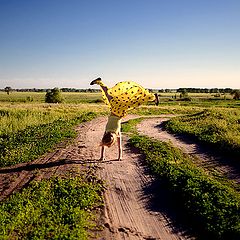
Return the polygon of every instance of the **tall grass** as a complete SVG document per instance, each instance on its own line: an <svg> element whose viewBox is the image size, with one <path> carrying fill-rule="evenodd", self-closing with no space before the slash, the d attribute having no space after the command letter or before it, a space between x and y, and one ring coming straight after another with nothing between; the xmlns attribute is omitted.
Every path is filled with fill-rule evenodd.
<svg viewBox="0 0 240 240"><path fill-rule="evenodd" d="M0 103L0 136L2 135L20 131L30 126L36 126L40 124L45 124L50 123L59 119L68 120L80 116L82 112L87 111L92 111L106 115L110 113L109 108L105 105L100 103L96 104L91 104L87 103L81 104L50 104L28 103L16 103L12 104L6 103ZM169 114L178 114L195 113L202 110L197 107L169 106L160 106L158 107L149 105L151 106L143 106L136 109L130 112L130 114L148 115Z"/></svg>
<svg viewBox="0 0 240 240"><path fill-rule="evenodd" d="M182 133L191 136L196 137L198 140L210 145L222 151L240 156L240 111L237 109L209 109L203 111L196 114L173 118L166 125L167 129L175 133Z"/></svg>
<svg viewBox="0 0 240 240"><path fill-rule="evenodd" d="M76 136L76 132L74 131L73 127L77 124L88 121L96 117L96 113L90 112L86 112L77 117L67 120L59 119L47 124L42 124L35 126L31 126L27 127L23 130L18 131L10 134L2 134L0 137L0 167L12 165L18 163L31 161L48 151L56 144L68 138L72 138Z"/></svg>
<svg viewBox="0 0 240 240"><path fill-rule="evenodd" d="M82 113L90 110L96 112L96 113L107 114L107 107L95 104L76 104L78 105L72 104L36 104L38 103L32 104L5 104L1 103L0 106L0 136L20 131L30 126L37 126L37 125L50 123L59 119L65 120L69 120L76 117L81 115Z"/></svg>

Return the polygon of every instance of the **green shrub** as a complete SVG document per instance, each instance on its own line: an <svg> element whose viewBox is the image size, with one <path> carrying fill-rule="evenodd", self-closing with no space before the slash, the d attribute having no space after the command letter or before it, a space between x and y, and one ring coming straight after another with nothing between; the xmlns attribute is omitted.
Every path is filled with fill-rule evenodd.
<svg viewBox="0 0 240 240"><path fill-rule="evenodd" d="M56 88L51 89L53 90L48 90L45 96L45 102L48 103L62 103L64 99L63 98L61 94L61 93L60 89Z"/></svg>

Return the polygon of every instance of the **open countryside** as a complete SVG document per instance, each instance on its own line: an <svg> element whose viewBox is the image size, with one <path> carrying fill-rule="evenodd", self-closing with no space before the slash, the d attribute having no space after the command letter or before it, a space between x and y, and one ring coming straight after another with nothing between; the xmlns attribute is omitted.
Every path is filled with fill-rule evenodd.
<svg viewBox="0 0 240 240"><path fill-rule="evenodd" d="M209 239L238 239L240 235L240 196L239 192L240 172L239 158L240 154L240 100L234 99L234 95L229 93L189 93L185 90L181 92L163 92L154 90L159 94L160 104L156 106L152 104L142 106L132 111L122 124L123 142L123 161L117 161L117 151L115 147L107 149L106 161L99 161L100 151L100 143L109 111L102 101L100 92L60 92L63 99L63 103L45 103L46 92L0 92L0 188L1 192L0 219L1 223L0 234L3 239Z"/></svg>

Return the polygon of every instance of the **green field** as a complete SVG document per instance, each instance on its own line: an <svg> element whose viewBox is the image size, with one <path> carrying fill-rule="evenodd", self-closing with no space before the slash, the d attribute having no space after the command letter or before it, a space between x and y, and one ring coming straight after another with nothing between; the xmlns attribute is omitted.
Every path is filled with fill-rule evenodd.
<svg viewBox="0 0 240 240"><path fill-rule="evenodd" d="M189 99L186 101L180 98L180 93L158 93L160 100L160 104L169 105L184 105L209 107L210 106L231 106L229 107L239 106L240 102L236 103L230 94L219 94L219 95L207 93L188 93ZM31 102L35 103L44 103L45 99L45 92L12 92L8 95L4 92L0 92L0 102L17 103L27 103ZM71 103L75 104L84 103L97 103L102 102L101 93L94 93L72 92L61 92L65 103L71 104Z"/></svg>
<svg viewBox="0 0 240 240"><path fill-rule="evenodd" d="M19 92L13 92L8 95L4 92L0 92L0 167L11 166L18 163L32 161L47 152L52 150L57 143L68 141L76 137L75 126L81 123L109 113L108 107L102 103L100 93L63 93L64 103L58 104L50 104L44 103L45 93ZM40 183L34 183L23 191L3 201L0 207L2 225L0 229L0 235L7 239L15 237L30 239L43 239L50 238L77 239L74 234L82 234L82 239L88 239L88 234L85 230L92 228L94 215L88 215L95 203L101 205L101 200L94 191L99 192L103 185L92 186L91 181L87 183L81 175L79 179L47 180ZM232 239L239 236L239 194L228 183L210 176L201 169L192 165L190 159L171 146L134 136L130 142L141 150L146 157L146 162L162 182L172 190L171 194L180 199L183 207L195 226L199 226L207 236L212 236L217 239L223 239L228 235ZM226 96L215 97L209 94L188 94L192 99L185 101L171 93L161 93L159 106L148 104L131 111L132 114L145 115L177 114L182 116L175 117L167 123L166 127L169 131L189 135L216 148L221 148L224 154L233 153L240 158L240 101L233 100L230 95ZM76 183L81 188L91 189L93 198L86 208L80 209L69 199L69 206L79 214L58 222L51 222L54 217L60 221L66 211L56 204L56 200L62 201L62 195L54 194L56 190L51 181L58 181L59 188L66 194L75 198ZM52 207L58 209L60 216L48 214L38 223L38 218L34 217L47 211ZM51 232L56 225L61 226L65 230L62 236L59 231ZM123 125L123 131L132 132L131 126ZM51 196L49 201L43 199L47 195ZM72 237L68 229L74 229ZM75 221L80 221L81 225L77 225ZM33 205L40 206L34 210ZM89 221L82 221L83 217ZM81 194L85 195L85 189ZM18 213L17 209L22 209ZM134 135L138 133L133 131Z"/></svg>
<svg viewBox="0 0 240 240"><path fill-rule="evenodd" d="M4 92L0 92L0 102L22 103L33 102L40 103L44 103L45 101L45 92L12 92L8 95ZM92 103L100 101L101 103L101 93L79 93L63 92L62 95L65 101L65 103Z"/></svg>

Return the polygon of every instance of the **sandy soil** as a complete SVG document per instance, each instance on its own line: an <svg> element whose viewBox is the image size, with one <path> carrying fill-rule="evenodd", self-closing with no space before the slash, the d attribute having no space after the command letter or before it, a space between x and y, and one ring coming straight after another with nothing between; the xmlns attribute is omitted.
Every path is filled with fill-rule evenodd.
<svg viewBox="0 0 240 240"><path fill-rule="evenodd" d="M100 164L99 174L106 182L108 186L105 195L105 202L106 206L104 210L104 216L103 218L105 229L99 239L115 239L113 240L122 239L188 239L180 234L166 215L164 211L159 211L159 209L153 209L150 205L152 196L156 190L153 189L154 181L153 177L147 173L145 168L142 164L142 156L128 148L127 143L127 136L123 135L123 161L116 161L117 155L117 149L107 149L106 160ZM98 125L95 130L96 135L100 136L102 133L102 126Z"/></svg>
<svg viewBox="0 0 240 240"><path fill-rule="evenodd" d="M70 145L62 144L57 147L55 151L47 154L31 163L25 164L19 164L12 167L4 168L0 168L0 187L1 199L5 198L15 191L17 191L26 186L34 179L40 179L48 177L54 174L65 174L72 171L80 171L83 169L94 169L101 178L105 180L107 188L104 194L105 203L105 207L100 221L103 226L103 231L99 232L98 240L139 239L151 240L156 239L191 239L186 234L186 229L183 229L175 224L174 217L166 210L165 206L168 201L163 194L157 199L155 199L159 192L159 187L154 179L148 172L142 161L142 156L138 153L128 147L127 143L128 137L123 134L123 161L117 161L117 146L107 149L106 154L106 160L102 162L98 160L100 153L99 143L103 133L107 119L106 117L100 117L90 122L82 124L77 127L78 135L77 139ZM197 151L196 146L191 143L184 143L178 139L161 130L161 124L166 118L152 118L144 121L138 126L139 132L167 141L171 140L175 145L185 149L189 153L194 155Z"/></svg>

